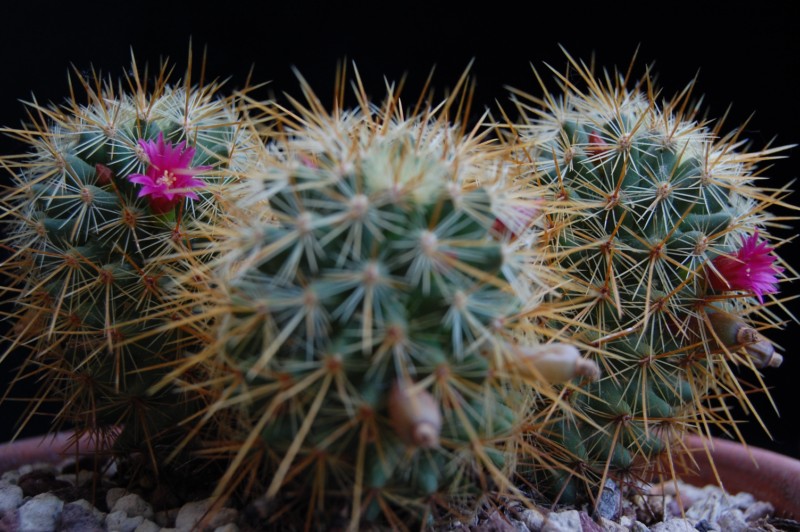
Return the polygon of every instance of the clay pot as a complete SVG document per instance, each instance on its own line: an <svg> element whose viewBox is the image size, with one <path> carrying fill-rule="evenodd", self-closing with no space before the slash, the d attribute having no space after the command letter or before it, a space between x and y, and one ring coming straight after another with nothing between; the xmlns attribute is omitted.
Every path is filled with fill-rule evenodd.
<svg viewBox="0 0 800 532"><path fill-rule="evenodd" d="M717 483L717 479L709 461L710 454L723 485L731 493L745 491L754 495L757 499L772 502L778 516L793 518L800 518L800 461L783 455L755 447L745 447L738 443L719 439L704 440L696 436L687 436L685 440L699 468L699 472L681 475L683 480L697 486ZM44 462L56 463L76 452L76 443L71 433L63 432L52 436L27 438L15 442L0 445L0 473L17 468L25 463ZM79 441L80 455L90 454L96 447L96 441L83 436Z"/></svg>
<svg viewBox="0 0 800 532"><path fill-rule="evenodd" d="M22 439L9 443L0 444L0 474L6 471L16 469L25 464L30 464L38 462L51 463L55 464L77 453L81 456L89 455L98 448L96 440L85 435L76 440L74 434L70 432L60 432L53 435L31 437Z"/></svg>
<svg viewBox="0 0 800 532"><path fill-rule="evenodd" d="M719 484L709 460L710 455L723 486L729 493L747 492L753 494L757 499L772 503L778 516L796 519L800 517L800 460L756 447L746 447L736 442L714 438L710 440L694 436L686 436L685 441L699 467L698 473L681 475L684 481L697 486L703 486L709 484Z"/></svg>

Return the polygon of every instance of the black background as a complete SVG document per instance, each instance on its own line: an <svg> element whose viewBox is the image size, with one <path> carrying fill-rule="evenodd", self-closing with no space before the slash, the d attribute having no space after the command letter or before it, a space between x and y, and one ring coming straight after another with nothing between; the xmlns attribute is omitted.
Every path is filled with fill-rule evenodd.
<svg viewBox="0 0 800 532"><path fill-rule="evenodd" d="M752 117L744 131L756 149L774 140L779 144L800 143L799 77L800 65L800 32L788 6L755 1L750 8L731 8L728 4L657 2L596 2L581 4L573 2L537 3L481 2L479 10L462 3L454 5L377 2L358 4L264 3L218 2L202 7L197 3L113 2L9 2L3 7L0 37L0 125L17 127L25 117L21 100L62 101L67 92L67 72L73 66L84 73L93 67L117 77L129 67L132 50L141 64L157 65L160 58L169 57L181 72L186 66L190 37L197 56L207 47L207 77L229 78L227 90L242 88L252 67L254 81L271 81L258 96L284 92L299 95L298 83L290 67L296 67L323 98L332 92L337 61L355 61L369 93L378 101L383 95L384 79L397 80L407 74L406 99L415 98L435 65L434 86L439 94L454 83L473 58L472 76L477 80L474 113L506 103L508 85L539 94L530 64L542 67L545 62L563 70L565 62L559 43L574 56L588 61L595 52L598 65L626 68L638 47L635 74L640 75L652 63L665 95L675 94L697 75L697 96L703 95L709 117L721 117L731 105L726 131ZM785 349L786 363L778 370L768 370L766 377L782 415L778 417L764 400L759 401L764 419L774 438L771 442L751 418L742 427L751 443L800 457L800 411L797 400L800 363L795 347L800 341L800 324L790 322L783 331L769 335ZM799 176L800 150L796 149L767 172L776 188ZM0 404L0 442L8 439L21 411L19 403ZM8 138L1 138L0 154L15 153L24 148ZM794 266L799 243L783 247L782 255ZM13 363L0 367L0 385L5 387ZM799 282L782 284L783 294L800 293ZM29 426L28 434L46 430L47 419ZM788 307L800 316L800 305L791 301ZM780 236L790 238L796 231L786 230Z"/></svg>

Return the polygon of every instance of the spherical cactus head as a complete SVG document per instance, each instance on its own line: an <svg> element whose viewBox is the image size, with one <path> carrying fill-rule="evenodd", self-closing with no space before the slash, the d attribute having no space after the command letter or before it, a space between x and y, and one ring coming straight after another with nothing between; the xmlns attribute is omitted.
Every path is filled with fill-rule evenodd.
<svg viewBox="0 0 800 532"><path fill-rule="evenodd" d="M186 316L220 315L214 326L215 339L200 356L217 364L220 374L209 379L207 394L219 397L208 411L238 418L241 446L233 450L229 469L219 486L223 493L245 478L261 479L264 496L306 516L343 508L352 524L373 520L399 527L424 522L452 511L468 511L493 492L516 493L510 480L520 428L526 421L534 383L550 388L543 378L519 370L512 345L521 341L514 324L543 297L533 247L536 201L520 198L523 186L511 184L507 148L487 141L481 129L467 130L457 117L459 90L437 106L409 111L392 88L380 107L358 92L359 108L346 111L339 100L331 113L322 109L310 88L303 86L309 103L289 109L260 105L271 128L262 130L264 149L258 166L242 181L237 213L228 220L228 237L218 247L222 253L209 270L211 290L197 291ZM500 217L518 232L513 238L497 230ZM569 352L568 367L577 368L577 352ZM316 493L310 502L293 494Z"/></svg>
<svg viewBox="0 0 800 532"><path fill-rule="evenodd" d="M199 396L169 387L157 395L148 392L199 338L164 325L173 319L170 296L177 275L188 275L194 263L205 259L193 249L216 238L210 228L223 207L220 199L249 163L257 139L237 125L240 115L234 100L218 96L219 83L192 85L190 69L183 80L170 78L171 67L164 63L151 77L134 62L122 85L96 72L74 75L71 85L83 88L61 105L30 104L32 122L10 133L23 142L24 155L3 155L2 166L11 172L12 185L4 191L0 213L7 234L3 245L12 251L2 262L4 293L13 297L15 306L8 314L19 332L6 348L28 348L31 353L21 372L44 380L41 403L61 402L54 426L68 423L80 431L108 431L112 427L125 427L117 439L118 447L129 445L153 455L161 434L173 433L178 422L203 403ZM190 234L186 229L202 223L207 229Z"/></svg>
<svg viewBox="0 0 800 532"><path fill-rule="evenodd" d="M723 133L721 124L712 130L699 117L700 108L690 102L691 85L672 99L661 99L649 75L632 84L629 72L597 75L584 64L569 57L569 72L555 75L560 90L541 99L516 92L514 98L521 117L511 128L523 140L518 162L550 190L549 201L544 203L543 255L550 257L550 266L567 274L551 304L565 308L564 319L554 316L553 325L586 347L603 371L603 378L585 388L587 393L570 395L570 409L554 429L566 448L568 466L585 474L573 476L572 485L594 478L599 483L589 486L597 494L605 477L632 478L662 472L659 459L680 446L673 445L685 431L704 432L708 426L733 424L725 399L732 397L747 405L746 385L738 381L731 366L739 364L754 369L779 363L771 344L755 328L777 326L777 317L768 307L779 304L778 291L786 272L767 231L770 205L779 204L787 194L785 187L766 188L759 185L764 176L756 167L780 155L781 147L746 153L740 131ZM561 478L553 490L570 492Z"/></svg>

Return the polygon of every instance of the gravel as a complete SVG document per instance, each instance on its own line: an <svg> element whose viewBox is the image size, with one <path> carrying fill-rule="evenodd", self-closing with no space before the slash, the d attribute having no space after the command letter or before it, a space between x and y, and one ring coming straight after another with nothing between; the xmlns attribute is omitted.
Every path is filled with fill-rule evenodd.
<svg viewBox="0 0 800 532"><path fill-rule="evenodd" d="M0 532L186 532L198 530L205 532L249 532L255 529L244 520L245 513L233 508L222 508L209 515L214 500L205 499L169 507L151 502L154 498L162 502L175 500L162 493L146 501L140 493L134 493L115 485L110 475L100 478L82 469L72 460L58 467L42 464L24 466L18 470L4 473L0 479ZM773 518L774 508L767 502L757 501L746 492L730 496L714 485L700 488L678 482L641 488L638 495L624 497L616 484L610 481L605 486L596 511L589 507L552 509L514 501L480 512L469 522L451 522L435 527L441 530L468 532L771 532L783 530L800 530L800 523ZM96 494L97 504L89 502Z"/></svg>
<svg viewBox="0 0 800 532"><path fill-rule="evenodd" d="M15 471L5 472L0 479L0 532L187 532L200 530L204 532L242 532L237 524L239 513L235 508L223 508L203 522L213 501L206 499L155 511L153 505L139 494L115 485L111 474L98 479L91 471L81 470L74 460L68 460L57 467L46 464L26 465ZM96 497L95 505L89 501ZM160 499L165 500L163 492Z"/></svg>

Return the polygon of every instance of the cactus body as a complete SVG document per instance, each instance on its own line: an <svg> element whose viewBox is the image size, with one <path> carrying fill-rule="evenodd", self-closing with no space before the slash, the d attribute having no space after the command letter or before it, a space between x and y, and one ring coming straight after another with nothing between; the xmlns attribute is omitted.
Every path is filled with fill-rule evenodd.
<svg viewBox="0 0 800 532"><path fill-rule="evenodd" d="M554 207L545 217L546 253L555 268L566 272L559 304L573 308L557 327L594 352L605 376L571 398L573 410L552 429L571 455L567 460L584 478L573 476L567 488L561 479L554 491L577 495L580 482L589 484L608 475L626 479L670 471L659 469L660 461L686 430L703 432L713 425L733 425L723 400L731 395L746 404L746 385L736 380L730 366L763 367L765 357L749 357L747 349L759 345L772 353L770 344L749 327L755 336L744 342L733 341L715 325L725 320L768 326L778 321L768 309L755 304L775 291L782 271L762 229L769 221L768 206L780 202L787 192L756 187L756 164L773 158L780 149L743 153L737 132L724 136L696 121L696 110L687 101L689 89L672 101L657 103L648 79L628 89L622 76L601 81L586 66L572 62L586 89L564 75L558 78L564 93L540 99L516 99L523 118L514 126L529 147L521 151L520 163L529 167L541 185L550 188ZM747 259L742 258L742 243L749 245ZM745 271L725 274L738 267Z"/></svg>
<svg viewBox="0 0 800 532"><path fill-rule="evenodd" d="M203 321L198 306L223 315L213 326L216 339L199 358L216 361L220 369L208 387L220 398L209 407L208 424L214 425L213 413L225 412L224 441L241 440L220 489L245 477L264 479L266 498L306 509L307 499L287 499L282 494L313 493L309 515L323 513L329 505L346 507L351 524L378 519L399 528L455 511L468 511L494 490L510 494L517 438L536 387L548 388L545 378L574 378L579 357L573 348L555 349L550 357L520 357L520 349L536 350L532 345L514 347L518 315L538 304L544 290L536 275L532 232L512 243L495 230L499 215L511 226L525 223L510 204L530 213L535 202L517 199L508 174L507 150L466 134L430 109L406 116L392 93L380 108L363 105L359 111L324 113L314 104L289 111L266 107L272 129L264 131L265 155L241 186L245 188L217 260L212 263L203 289L187 288L188 313ZM229 416L238 417L239 437L231 432ZM453 99L440 104L447 111Z"/></svg>
<svg viewBox="0 0 800 532"><path fill-rule="evenodd" d="M219 210L217 198L250 158L254 138L242 135L232 101L215 96L218 86L169 85L165 66L152 87L135 72L127 92L96 78L79 78L87 93L87 102L69 101L62 106L34 107L41 120L32 127L13 132L30 147L25 158L5 161L13 173L13 185L3 198L2 213L7 230L6 245L13 251L2 267L15 276L5 292L15 294L17 322L11 347L26 346L33 354L22 372L32 372L45 380L48 398L64 402L56 423L69 422L80 431L112 426L126 427L116 443L152 449L160 433L170 430L193 409L194 397L175 397L173 388L155 396L146 392L196 339L162 325L172 319L168 294L174 272L190 270L191 262L180 256L214 236L188 236L184 228L193 221L214 219ZM143 194L143 181L152 181L157 193Z"/></svg>

